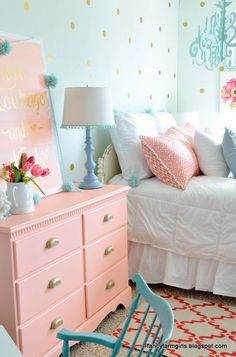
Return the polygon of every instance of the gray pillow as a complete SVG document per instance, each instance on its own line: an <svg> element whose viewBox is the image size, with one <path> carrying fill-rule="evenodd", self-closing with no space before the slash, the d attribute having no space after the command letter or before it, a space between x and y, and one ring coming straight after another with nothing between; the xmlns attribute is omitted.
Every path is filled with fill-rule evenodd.
<svg viewBox="0 0 236 357"><path fill-rule="evenodd" d="M222 144L223 152L224 157L227 164L233 174L234 178L236 178L236 132L234 132L227 128L225 128L225 131Z"/></svg>

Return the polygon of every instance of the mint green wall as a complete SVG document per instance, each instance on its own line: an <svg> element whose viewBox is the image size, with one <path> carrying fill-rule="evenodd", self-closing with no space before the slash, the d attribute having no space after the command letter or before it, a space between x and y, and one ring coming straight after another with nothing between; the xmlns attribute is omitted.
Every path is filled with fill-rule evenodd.
<svg viewBox="0 0 236 357"><path fill-rule="evenodd" d="M178 111L182 112L186 111L188 112L195 111L199 112L200 119L202 128L209 127L213 130L216 127L223 127L223 118L219 116L220 94L220 78L221 74L219 70L209 71L192 63L192 58L189 54L189 49L191 44L197 35L199 24L203 30L205 23L205 18L214 14L217 9L216 5L217 1L215 0L196 1L190 0L180 0L179 17L179 46L178 69ZM231 5L227 9L227 13L236 12L236 1L232 1Z"/></svg>
<svg viewBox="0 0 236 357"><path fill-rule="evenodd" d="M59 128L62 118L64 86L109 86L112 91L114 107L121 110L140 111L151 106L176 111L177 99L177 64L178 0L30 0L26 1L14 0L0 0L1 14L1 31L21 35L32 36L42 40L44 45L47 70L48 74L53 73L59 78L59 86L53 90L53 100L56 119ZM84 144L84 131L64 131L60 129L60 138L66 170L71 179L83 178L84 168L85 155L83 150ZM110 139L107 131L97 130L95 134L96 144L96 157L101 154ZM71 163L75 163L75 170L70 172L69 167Z"/></svg>

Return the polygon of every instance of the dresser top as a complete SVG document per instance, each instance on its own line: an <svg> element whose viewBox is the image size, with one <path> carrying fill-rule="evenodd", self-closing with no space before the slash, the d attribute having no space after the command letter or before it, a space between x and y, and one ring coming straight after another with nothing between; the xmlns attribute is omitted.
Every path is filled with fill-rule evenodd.
<svg viewBox="0 0 236 357"><path fill-rule="evenodd" d="M78 192L62 192L46 197L42 198L39 204L35 207L35 211L31 213L19 215L12 215L8 217L4 220L0 221L0 232L6 232L17 230L28 225L35 224L41 221L46 218L48 219L65 214L67 213L85 208L88 206L98 203L102 200L108 199L115 195L123 194L129 191L129 186L115 185L106 185L100 189L86 190L82 190Z"/></svg>

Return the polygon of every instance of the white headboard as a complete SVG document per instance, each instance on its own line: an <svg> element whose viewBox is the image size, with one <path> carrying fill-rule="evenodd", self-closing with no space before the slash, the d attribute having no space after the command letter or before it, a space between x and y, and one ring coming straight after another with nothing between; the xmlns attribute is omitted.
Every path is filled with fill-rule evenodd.
<svg viewBox="0 0 236 357"><path fill-rule="evenodd" d="M104 151L104 152L101 158L98 158L97 167L97 174L100 181L105 184L114 176L120 173L122 173L121 172L118 160L116 153L112 144L110 144Z"/></svg>

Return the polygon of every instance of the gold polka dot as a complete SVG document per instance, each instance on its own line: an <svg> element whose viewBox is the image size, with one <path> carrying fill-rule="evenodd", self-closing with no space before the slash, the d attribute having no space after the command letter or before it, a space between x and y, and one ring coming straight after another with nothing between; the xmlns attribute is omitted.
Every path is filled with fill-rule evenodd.
<svg viewBox="0 0 236 357"><path fill-rule="evenodd" d="M153 42L152 43L151 41L150 46L152 49L154 45L153 46Z"/></svg>
<svg viewBox="0 0 236 357"><path fill-rule="evenodd" d="M131 97L131 93L129 91L127 95L128 97L129 100Z"/></svg>
<svg viewBox="0 0 236 357"><path fill-rule="evenodd" d="M152 100L153 98L152 93L150 96L149 94L149 99Z"/></svg>
<svg viewBox="0 0 236 357"><path fill-rule="evenodd" d="M75 166L72 162L70 165L70 171L74 171L75 167Z"/></svg>
<svg viewBox="0 0 236 357"><path fill-rule="evenodd" d="M118 7L116 10L116 13L119 17L120 13L120 9Z"/></svg>
<svg viewBox="0 0 236 357"><path fill-rule="evenodd" d="M89 67L91 66L91 61L88 59L86 62L86 66Z"/></svg>
<svg viewBox="0 0 236 357"><path fill-rule="evenodd" d="M163 31L162 30L161 26L159 26L159 32Z"/></svg>
<svg viewBox="0 0 236 357"><path fill-rule="evenodd" d="M140 68L138 71L139 76L140 75L142 74L142 70Z"/></svg>
<svg viewBox="0 0 236 357"><path fill-rule="evenodd" d="M91 4L91 0L86 0L87 5L90 6Z"/></svg>
<svg viewBox="0 0 236 357"><path fill-rule="evenodd" d="M120 69L118 68L117 67L115 72L117 76L120 74Z"/></svg>
<svg viewBox="0 0 236 357"><path fill-rule="evenodd" d="M186 21L183 22L183 27L188 27L188 22Z"/></svg>
<svg viewBox="0 0 236 357"><path fill-rule="evenodd" d="M199 92L202 94L206 93L205 92L205 89L204 88L200 88Z"/></svg>
<svg viewBox="0 0 236 357"><path fill-rule="evenodd" d="M104 37L108 36L107 35L106 31L104 30L103 29L102 36Z"/></svg>
<svg viewBox="0 0 236 357"><path fill-rule="evenodd" d="M140 23L143 23L143 17L140 17L139 21L140 19Z"/></svg>
<svg viewBox="0 0 236 357"><path fill-rule="evenodd" d="M26 12L27 11L30 9L30 5L29 2L24 2L23 4L23 8Z"/></svg>
<svg viewBox="0 0 236 357"><path fill-rule="evenodd" d="M72 20L70 23L70 27L73 31L75 28L75 24Z"/></svg>
<svg viewBox="0 0 236 357"><path fill-rule="evenodd" d="M170 48L168 48L168 53L170 53Z"/></svg>
<svg viewBox="0 0 236 357"><path fill-rule="evenodd" d="M170 1L168 5L169 5L170 8L171 6L171 2Z"/></svg>
<svg viewBox="0 0 236 357"><path fill-rule="evenodd" d="M168 100L170 98L170 94L168 92L167 97Z"/></svg>
<svg viewBox="0 0 236 357"><path fill-rule="evenodd" d="M128 39L128 43L131 44L132 40L130 36Z"/></svg>
<svg viewBox="0 0 236 357"><path fill-rule="evenodd" d="M50 51L49 53L48 51L47 58L49 61L53 60L53 55Z"/></svg>
<svg viewBox="0 0 236 357"><path fill-rule="evenodd" d="M205 6L205 2L203 1L200 2L200 7L204 7Z"/></svg>
<svg viewBox="0 0 236 357"><path fill-rule="evenodd" d="M174 73L174 78L176 78L176 73Z"/></svg>
<svg viewBox="0 0 236 357"><path fill-rule="evenodd" d="M219 69L220 72L224 72L225 69L224 66L220 66Z"/></svg>
<svg viewBox="0 0 236 357"><path fill-rule="evenodd" d="M159 69L158 74L161 75L161 70L160 71Z"/></svg>

